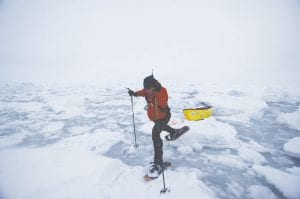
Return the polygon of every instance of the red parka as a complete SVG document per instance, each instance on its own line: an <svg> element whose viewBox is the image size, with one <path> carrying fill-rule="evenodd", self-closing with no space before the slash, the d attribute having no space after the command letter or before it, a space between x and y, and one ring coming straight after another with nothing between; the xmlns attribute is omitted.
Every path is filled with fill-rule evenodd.
<svg viewBox="0 0 300 199"><path fill-rule="evenodd" d="M167 90L163 87L161 87L160 91L153 91L155 92L151 95L147 94L145 90L145 89L136 92L137 97L138 96L142 96L145 97L146 100L148 105L147 113L150 120L155 121L160 120L166 117L170 110L169 111L168 102L168 95Z"/></svg>

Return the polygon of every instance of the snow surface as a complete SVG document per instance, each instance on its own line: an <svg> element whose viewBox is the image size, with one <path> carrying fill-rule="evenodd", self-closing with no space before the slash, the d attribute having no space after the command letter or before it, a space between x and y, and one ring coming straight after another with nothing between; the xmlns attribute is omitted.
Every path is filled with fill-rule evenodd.
<svg viewBox="0 0 300 199"><path fill-rule="evenodd" d="M276 199L276 197L270 189L264 186L252 185L247 189L248 193L247 197L251 198L252 199Z"/></svg>
<svg viewBox="0 0 300 199"><path fill-rule="evenodd" d="M150 183L146 183L142 178L145 172L143 167L131 167L118 160L105 157L96 153L91 153L86 146L85 150L81 150L76 147L71 147L66 145L65 149L61 146L57 147L37 148L4 150L0 152L0 156L4 159L1 162L0 182L2 193L4 198L36 199L43 198L104 198L131 198L135 199L144 198L156 198L160 196L159 191L162 187L161 181L154 181ZM207 186L197 179L196 174L192 172L186 173L171 171L165 173L168 180L168 186L172 187L172 192L165 198L183 198L187 196L190 198L214 198L212 193Z"/></svg>
<svg viewBox="0 0 300 199"><path fill-rule="evenodd" d="M190 131L174 142L164 141L164 160L172 162L172 166L165 172L166 185L171 191L162 197L159 193L163 187L162 178L149 182L144 182L143 177L153 159L153 149L151 135L153 123L149 122L144 109L145 103L144 98L134 98L134 107L138 148L134 147L131 105L126 89L121 89L118 85L107 88L92 86L68 87L57 87L28 84L0 85L0 198L9 199L30 198L110 198L114 199L125 198L139 198L152 199L161 197L174 199L189 198L293 198L299 198L300 163L295 154L299 155L298 147L299 129L291 127L288 121L278 121L282 113L289 114L299 111L300 99L293 88L282 90L268 87L227 85L214 85L204 84L179 86L167 85L170 97L169 102L172 112L172 117L169 124L175 128L189 125ZM182 113L182 109L200 106L203 101L214 106L214 116L201 121L187 121ZM161 138L167 134L163 132Z"/></svg>
<svg viewBox="0 0 300 199"><path fill-rule="evenodd" d="M278 121L281 122L288 124L289 127L297 130L300 130L300 106L299 106L297 111L290 113L281 113L278 117Z"/></svg>
<svg viewBox="0 0 300 199"><path fill-rule="evenodd" d="M296 158L300 158L300 137L296 137L290 140L285 144L284 145L284 151L289 155Z"/></svg>
<svg viewBox="0 0 300 199"><path fill-rule="evenodd" d="M264 166L254 165L254 170L259 174L265 177L269 182L275 186L282 192L285 197L290 198L296 198L294 199L300 198L300 188L299 190L300 177L299 173L291 172L292 173L285 172L268 166ZM299 167L297 169L299 172ZM292 171L294 170L289 170Z"/></svg>

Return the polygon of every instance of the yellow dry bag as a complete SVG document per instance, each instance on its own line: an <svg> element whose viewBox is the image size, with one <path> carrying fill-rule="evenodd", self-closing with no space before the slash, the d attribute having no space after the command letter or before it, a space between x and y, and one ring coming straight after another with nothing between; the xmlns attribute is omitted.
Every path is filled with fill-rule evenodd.
<svg viewBox="0 0 300 199"><path fill-rule="evenodd" d="M193 121L202 120L211 116L212 116L213 112L213 107L208 105L206 105L204 106L199 108L189 109L184 109L183 112L187 120Z"/></svg>

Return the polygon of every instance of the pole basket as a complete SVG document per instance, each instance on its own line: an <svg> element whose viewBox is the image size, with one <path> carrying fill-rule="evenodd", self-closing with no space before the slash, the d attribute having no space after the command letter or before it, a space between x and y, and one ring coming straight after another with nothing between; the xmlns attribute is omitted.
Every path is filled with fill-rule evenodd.
<svg viewBox="0 0 300 199"><path fill-rule="evenodd" d="M160 194L165 194L171 191L170 190L169 188L163 188L160 192Z"/></svg>

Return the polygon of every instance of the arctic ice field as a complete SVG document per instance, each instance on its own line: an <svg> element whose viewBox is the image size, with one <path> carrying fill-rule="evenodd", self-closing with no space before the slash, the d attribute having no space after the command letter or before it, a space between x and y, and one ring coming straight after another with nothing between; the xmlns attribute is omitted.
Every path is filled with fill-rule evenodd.
<svg viewBox="0 0 300 199"><path fill-rule="evenodd" d="M148 119L144 110L145 100L141 98L133 98L138 149L134 147L133 125L130 99L124 86L129 86L136 91L140 85L92 86L43 86L34 84L15 83L0 85L0 199L58 199L62 198L83 199L154 199L158 198L181 199L239 198L252 199L300 199L300 99L299 84L258 86L250 84L244 86L235 84L229 85L219 84L167 85L172 116L170 123L175 129L187 124L191 130L173 143L164 140L164 160L172 162L172 166L165 172L165 186L171 190L165 194L160 194L163 184L162 177L150 182L145 182L143 178L153 158L153 150L151 134L152 124ZM182 109L200 107L204 101L214 107L214 116L200 121L187 121L182 113ZM163 139L166 133L162 133Z"/></svg>

